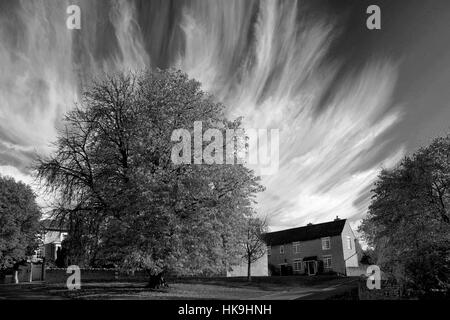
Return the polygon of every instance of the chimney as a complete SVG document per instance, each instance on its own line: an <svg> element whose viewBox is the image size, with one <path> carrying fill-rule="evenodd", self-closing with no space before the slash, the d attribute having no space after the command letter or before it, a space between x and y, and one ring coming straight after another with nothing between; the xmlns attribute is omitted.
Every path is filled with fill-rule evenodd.
<svg viewBox="0 0 450 320"><path fill-rule="evenodd" d="M308 223L307 226L309 226L314 225L312 223Z"/></svg>
<svg viewBox="0 0 450 320"><path fill-rule="evenodd" d="M337 215L336 218L335 217L334 221L339 221L340 219Z"/></svg>

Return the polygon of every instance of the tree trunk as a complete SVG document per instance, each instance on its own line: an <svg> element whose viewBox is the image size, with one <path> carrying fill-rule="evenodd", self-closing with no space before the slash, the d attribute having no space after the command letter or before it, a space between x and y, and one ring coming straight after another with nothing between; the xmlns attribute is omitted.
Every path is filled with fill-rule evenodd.
<svg viewBox="0 0 450 320"><path fill-rule="evenodd" d="M248 260L247 281L250 282L251 282L251 259L249 258Z"/></svg>
<svg viewBox="0 0 450 320"><path fill-rule="evenodd" d="M149 281L147 285L148 288L154 289L158 289L162 287L168 287L168 286L163 276L164 272L160 272L159 274L155 275L150 275Z"/></svg>

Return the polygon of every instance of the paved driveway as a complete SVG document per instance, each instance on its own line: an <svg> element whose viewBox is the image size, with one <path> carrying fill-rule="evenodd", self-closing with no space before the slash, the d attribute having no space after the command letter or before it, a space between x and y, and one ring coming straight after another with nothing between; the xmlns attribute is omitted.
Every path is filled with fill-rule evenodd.
<svg viewBox="0 0 450 320"><path fill-rule="evenodd" d="M253 299L264 300L322 300L337 294L348 290L357 287L358 279L350 278L346 281L335 284L323 284L315 286L306 286L299 288L294 288L289 290L281 291L267 295L261 296Z"/></svg>

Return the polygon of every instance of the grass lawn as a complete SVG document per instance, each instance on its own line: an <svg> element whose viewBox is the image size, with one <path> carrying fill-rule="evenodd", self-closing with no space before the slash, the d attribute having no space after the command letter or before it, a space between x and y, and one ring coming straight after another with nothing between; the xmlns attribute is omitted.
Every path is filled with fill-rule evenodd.
<svg viewBox="0 0 450 320"><path fill-rule="evenodd" d="M152 289L146 288L146 283L114 282L100 282L86 283L82 284L81 290L69 291L62 285L47 285L46 290L50 294L72 299L142 299L146 300L159 299L259 299L284 298L289 299L294 297L316 292L320 292L324 288L338 286L349 281L349 278L341 278L321 276L315 277L306 277L299 276L295 277L255 277L251 283L242 278L185 279L174 279L168 282L170 287L162 289Z"/></svg>
<svg viewBox="0 0 450 320"><path fill-rule="evenodd" d="M52 291L65 297L73 299L126 299L141 299L145 300L162 299L246 299L265 295L266 291L253 288L241 288L199 283L171 283L169 288L157 289L152 289L146 288L146 283L88 283L83 285L81 290L69 291L63 288Z"/></svg>

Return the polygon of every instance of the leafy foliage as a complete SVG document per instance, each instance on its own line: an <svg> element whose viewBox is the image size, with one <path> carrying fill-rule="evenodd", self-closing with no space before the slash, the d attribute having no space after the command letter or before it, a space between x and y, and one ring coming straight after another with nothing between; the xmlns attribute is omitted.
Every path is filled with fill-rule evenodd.
<svg viewBox="0 0 450 320"><path fill-rule="evenodd" d="M37 239L39 228L39 221L41 213L35 200L35 196L30 187L21 182L17 182L12 178L0 176L0 271L12 267L15 263L19 262L27 257L27 255L31 255L38 244Z"/></svg>
<svg viewBox="0 0 450 320"><path fill-rule="evenodd" d="M388 272L412 289L423 292L427 292L433 289L449 289L450 231L449 215L450 205L450 136L435 139L427 148L422 148L413 155L404 159L395 169L382 171L375 185L373 200L369 208L369 215L362 223L361 230L369 244L374 247L377 258L377 263L383 271Z"/></svg>
<svg viewBox="0 0 450 320"><path fill-rule="evenodd" d="M203 130L214 127L222 131L240 127L240 120L229 121L225 118L222 105L200 89L200 83L189 78L183 72L155 70L134 74L120 74L96 83L85 92L83 102L65 117L65 125L55 145L56 151L50 158L41 158L36 167L39 178L48 191L58 195L59 215L69 217L70 234L67 240L70 256L81 264L99 265L114 264L128 270L145 269L154 274L167 270L178 274L217 273L225 269L226 261L233 261L238 255L239 227L250 212L256 193L263 190L253 172L241 165L199 165L173 164L171 160L172 132L182 127L193 133L194 121L203 121Z"/></svg>

